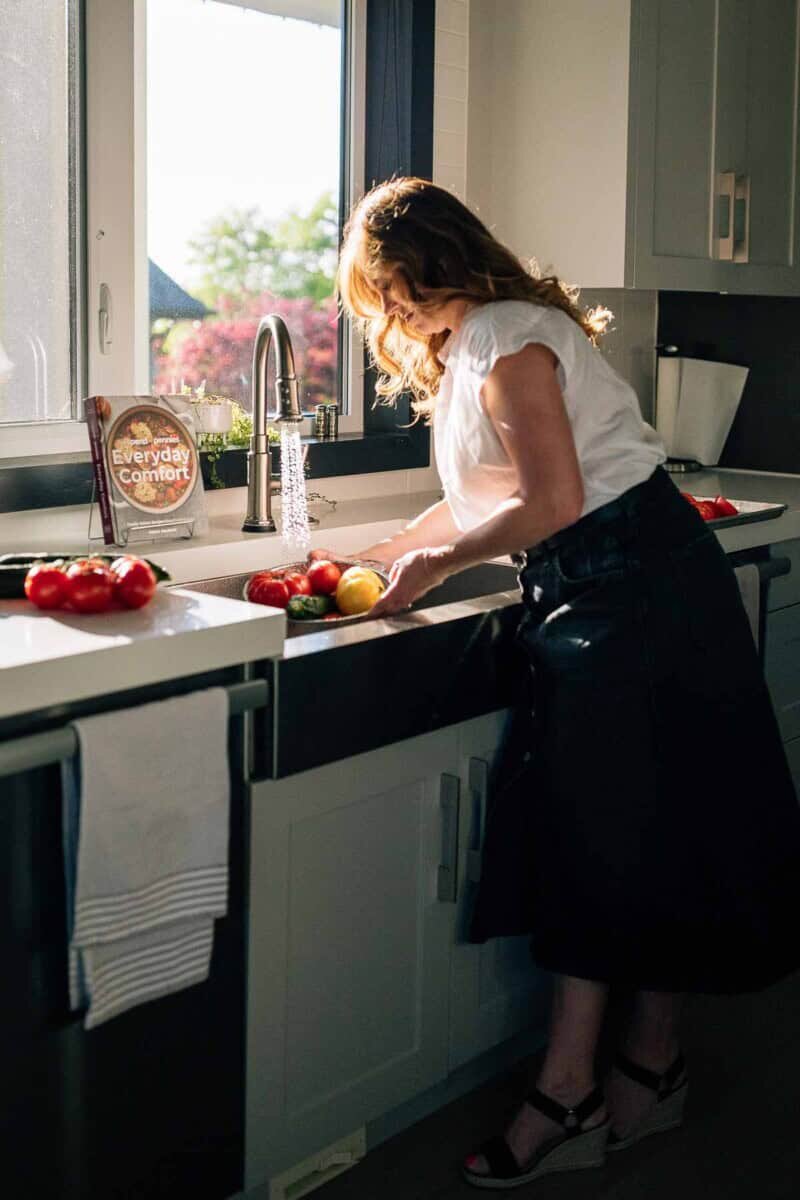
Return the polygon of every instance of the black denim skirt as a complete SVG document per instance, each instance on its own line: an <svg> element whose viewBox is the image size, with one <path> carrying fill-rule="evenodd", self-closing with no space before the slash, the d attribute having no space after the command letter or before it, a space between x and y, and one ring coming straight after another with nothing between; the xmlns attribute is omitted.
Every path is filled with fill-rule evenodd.
<svg viewBox="0 0 800 1200"><path fill-rule="evenodd" d="M721 993L758 990L800 966L800 810L755 645L733 571L714 534L659 467L651 478L520 557L518 571L525 613L518 632L519 649L531 665L531 709L519 713L496 773L484 842L482 873L471 916L470 940L529 932L534 962L552 972L655 990Z"/></svg>

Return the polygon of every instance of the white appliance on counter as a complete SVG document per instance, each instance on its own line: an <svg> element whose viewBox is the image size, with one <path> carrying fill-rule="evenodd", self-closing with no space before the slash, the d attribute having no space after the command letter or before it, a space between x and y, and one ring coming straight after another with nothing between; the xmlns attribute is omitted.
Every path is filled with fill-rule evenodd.
<svg viewBox="0 0 800 1200"><path fill-rule="evenodd" d="M665 468L674 472L692 471L717 464L737 411L750 369L732 364L714 362L665 353L658 360L656 407L656 428L665 445L669 457Z"/></svg>

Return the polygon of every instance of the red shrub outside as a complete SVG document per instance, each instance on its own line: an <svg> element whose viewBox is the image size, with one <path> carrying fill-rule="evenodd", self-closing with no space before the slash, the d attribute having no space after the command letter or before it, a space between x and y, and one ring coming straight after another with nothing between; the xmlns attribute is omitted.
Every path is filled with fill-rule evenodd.
<svg viewBox="0 0 800 1200"><path fill-rule="evenodd" d="M253 345L260 318L274 312L283 318L291 335L303 408L310 409L317 403L337 400L337 309L333 297L319 305L307 297L290 299L264 293L258 296L240 297L220 296L214 304L214 314L199 322L178 322L166 335L154 334L150 341L153 364L152 390L157 394L171 391L182 383L194 389L206 381L206 391L233 399L250 411Z"/></svg>

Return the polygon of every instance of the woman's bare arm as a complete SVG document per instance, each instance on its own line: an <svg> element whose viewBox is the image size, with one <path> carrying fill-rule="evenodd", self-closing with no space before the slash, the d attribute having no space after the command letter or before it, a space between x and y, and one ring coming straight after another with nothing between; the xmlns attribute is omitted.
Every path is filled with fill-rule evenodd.
<svg viewBox="0 0 800 1200"><path fill-rule="evenodd" d="M498 507L489 519L472 530L455 538L440 554L449 574L484 560L529 548L576 521L581 514L584 498L582 478L570 424L556 374L557 358L548 348L532 343L515 354L499 359L483 385L484 407L518 475L518 491Z"/></svg>
<svg viewBox="0 0 800 1200"><path fill-rule="evenodd" d="M486 411L518 475L518 488L514 495L500 504L486 521L437 548L422 548L399 557L392 569L390 586L371 611L377 616L399 611L449 576L472 565L530 547L579 519L584 499L582 478L569 419L556 375L557 359L551 350L539 344L530 344L515 354L499 359L484 384L483 399Z"/></svg>
<svg viewBox="0 0 800 1200"><path fill-rule="evenodd" d="M435 503L411 521L400 531L350 556L354 559L372 561L389 567L402 555L418 548L440 546L450 543L459 533L447 501L443 499ZM309 559L329 557L329 551L317 550L311 552Z"/></svg>
<svg viewBox="0 0 800 1200"><path fill-rule="evenodd" d="M450 543L459 533L446 498L442 499L421 513L400 531L364 550L358 557L372 558L390 565L403 554L415 549L430 546L440 546Z"/></svg>

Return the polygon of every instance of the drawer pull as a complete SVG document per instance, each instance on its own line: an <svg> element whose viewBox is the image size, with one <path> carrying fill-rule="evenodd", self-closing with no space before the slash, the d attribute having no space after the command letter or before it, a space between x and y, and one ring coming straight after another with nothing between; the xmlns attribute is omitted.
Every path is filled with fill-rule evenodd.
<svg viewBox="0 0 800 1200"><path fill-rule="evenodd" d="M437 873L437 900L447 902L455 902L457 893L458 837L460 790L460 779L454 775L443 772L440 783L440 808L442 819L441 857Z"/></svg>
<svg viewBox="0 0 800 1200"><path fill-rule="evenodd" d="M475 845L468 850L466 864L466 875L469 882L478 883L481 877L483 839L485 834L488 788L488 765L486 761L472 757L469 761L469 784L473 806L472 811L476 814Z"/></svg>

